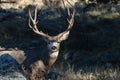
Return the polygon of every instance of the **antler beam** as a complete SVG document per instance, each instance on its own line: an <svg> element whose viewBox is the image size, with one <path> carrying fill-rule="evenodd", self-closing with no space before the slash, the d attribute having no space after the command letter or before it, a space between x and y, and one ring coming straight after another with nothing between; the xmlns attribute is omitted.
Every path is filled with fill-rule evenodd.
<svg viewBox="0 0 120 80"><path fill-rule="evenodd" d="M47 38L51 37L50 36L46 34L41 31L38 30L37 25L38 21L37 20L37 6L35 9L34 20L32 17L30 9L29 12L29 24L28 24L31 29L37 34ZM31 22L32 20L33 25L32 27Z"/></svg>

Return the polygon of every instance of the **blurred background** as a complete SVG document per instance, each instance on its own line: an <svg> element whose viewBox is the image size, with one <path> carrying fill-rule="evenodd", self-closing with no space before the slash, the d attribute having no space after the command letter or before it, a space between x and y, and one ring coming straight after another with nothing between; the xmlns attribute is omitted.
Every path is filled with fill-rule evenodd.
<svg viewBox="0 0 120 80"><path fill-rule="evenodd" d="M0 0L0 50L12 49L25 50L34 48L42 46L45 42L41 36L35 34L28 26L28 18L29 20L28 12L29 8L34 15L34 11L36 4L38 7L38 26L39 30L41 30L46 33L53 36L63 31L67 28L68 24L66 19L67 17L67 12L62 1L64 1L66 7L69 7L72 12L72 8L76 8L75 20L74 25L70 33L69 38L61 43L60 53L59 57L57 61L52 69L53 70L67 76L63 77L65 78L60 78L60 80L119 80L120 78L119 74L120 74L119 70L120 64L120 10L120 0Z"/></svg>

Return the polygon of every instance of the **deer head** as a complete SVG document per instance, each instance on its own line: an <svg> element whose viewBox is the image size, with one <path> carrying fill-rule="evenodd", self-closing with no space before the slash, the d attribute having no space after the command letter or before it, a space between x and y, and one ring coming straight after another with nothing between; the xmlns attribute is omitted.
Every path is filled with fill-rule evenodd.
<svg viewBox="0 0 120 80"><path fill-rule="evenodd" d="M46 34L43 32L38 30L37 25L38 21L37 20L37 6L35 9L34 19L32 16L30 10L29 11L29 27L37 34L43 37L47 43L48 44L48 48L52 51L58 51L59 47L59 45L61 42L62 41L67 39L70 31L74 23L75 9L71 15L69 12L69 14L71 17L70 21L67 17L67 20L69 24L67 28L64 32L62 32L55 36L49 36L51 35ZM67 10L69 11L68 7ZM32 26L31 24L32 21Z"/></svg>

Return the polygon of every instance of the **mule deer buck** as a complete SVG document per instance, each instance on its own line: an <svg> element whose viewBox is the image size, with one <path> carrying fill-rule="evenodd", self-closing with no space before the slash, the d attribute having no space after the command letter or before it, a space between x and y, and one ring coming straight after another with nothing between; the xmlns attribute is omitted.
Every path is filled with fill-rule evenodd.
<svg viewBox="0 0 120 80"><path fill-rule="evenodd" d="M61 41L65 40L67 39L71 29L74 23L75 10L72 10L74 11L70 14L69 12L71 18L69 19L71 20L67 19L69 24L67 29L64 31L55 36L51 36L47 34L46 34L43 32L38 30L37 25L38 21L37 20L37 8L36 6L35 11L34 18L32 17L30 9L29 12L29 26L33 31L34 32L39 35L43 37L47 43L48 44L42 47L44 48L37 50L39 49L35 49L35 51L31 51L23 52L22 50L20 54L19 54L15 52L8 52L10 51L6 52L0 52L0 55L4 55L1 53L7 54L7 53L13 57L21 66L26 77L30 80L38 80L43 77L47 73L50 68L54 63L56 60L58 56L60 45Z"/></svg>
<svg viewBox="0 0 120 80"><path fill-rule="evenodd" d="M61 41L66 40L68 37L70 31L74 23L75 9L72 14L69 15L71 15L71 19L69 20L67 19L69 24L67 29L63 32L62 32L59 34L55 36L51 36L47 34L46 34L43 32L38 30L37 25L38 21L37 20L37 8L36 6L34 18L32 16L30 10L29 11L29 27L37 34L43 37L47 43L47 46L44 47L43 51L42 51L39 53L33 53L26 55L26 59L23 61L22 66L23 69L26 75L27 76L28 76L30 80L37 80L45 75L48 71L52 65L53 65L57 58L59 51ZM31 24L32 21L32 26Z"/></svg>

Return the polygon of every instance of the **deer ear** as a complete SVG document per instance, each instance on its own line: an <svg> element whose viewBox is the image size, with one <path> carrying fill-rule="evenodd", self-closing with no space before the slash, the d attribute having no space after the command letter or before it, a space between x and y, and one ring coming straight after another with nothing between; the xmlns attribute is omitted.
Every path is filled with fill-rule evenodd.
<svg viewBox="0 0 120 80"><path fill-rule="evenodd" d="M66 31L66 32L59 35L58 38L59 43L60 42L67 39L69 35L69 31Z"/></svg>

